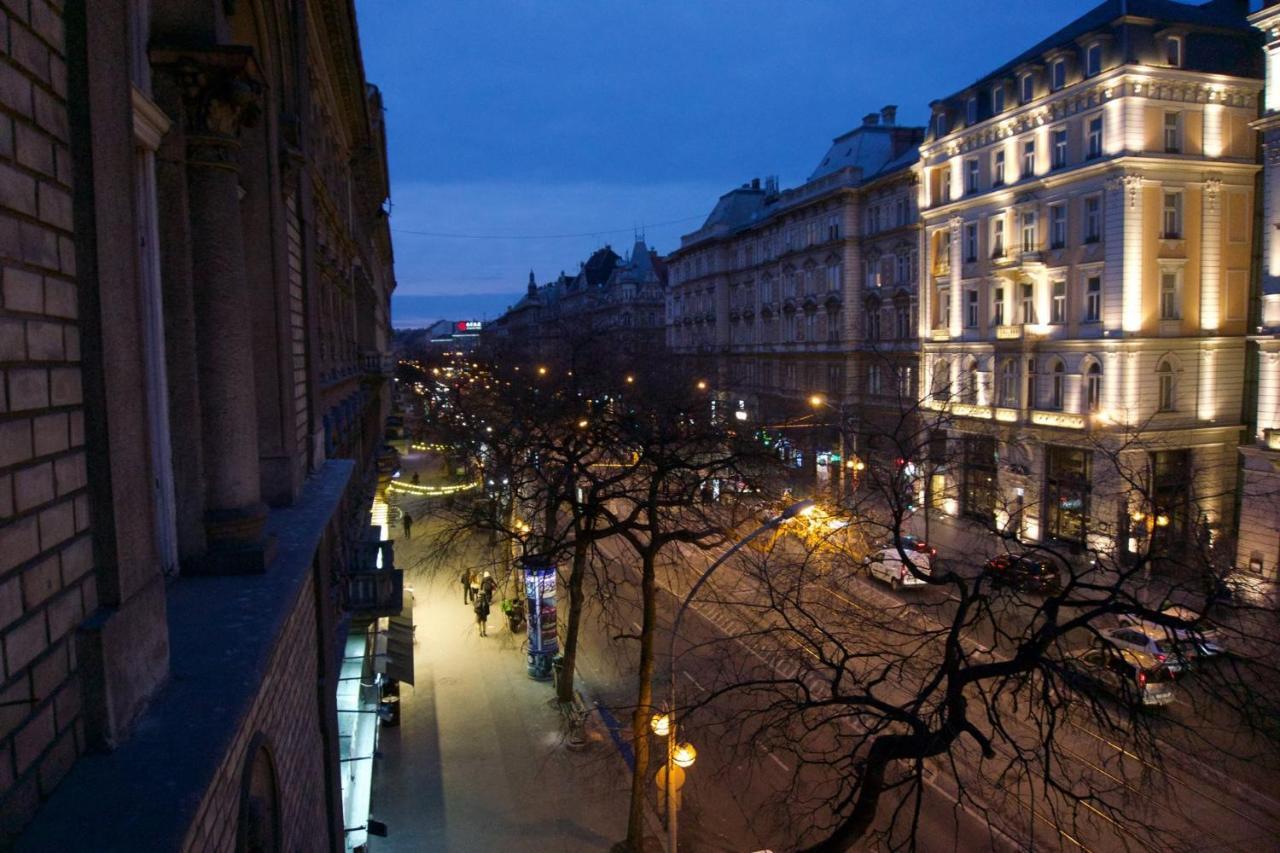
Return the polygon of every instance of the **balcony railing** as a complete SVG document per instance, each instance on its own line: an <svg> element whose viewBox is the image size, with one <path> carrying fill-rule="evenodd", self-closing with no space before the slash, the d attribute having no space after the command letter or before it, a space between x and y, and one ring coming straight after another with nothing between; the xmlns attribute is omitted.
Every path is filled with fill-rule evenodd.
<svg viewBox="0 0 1280 853"><path fill-rule="evenodd" d="M357 544L355 556L349 569L347 580L347 597L348 607L353 613L364 616L388 616L397 614L403 609L403 571L394 567L394 543L389 540L367 540Z"/></svg>

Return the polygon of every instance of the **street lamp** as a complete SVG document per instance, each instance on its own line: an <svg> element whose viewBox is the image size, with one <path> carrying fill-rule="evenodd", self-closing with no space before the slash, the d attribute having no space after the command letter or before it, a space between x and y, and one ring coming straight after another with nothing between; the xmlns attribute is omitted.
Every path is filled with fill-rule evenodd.
<svg viewBox="0 0 1280 853"><path fill-rule="evenodd" d="M729 548L704 570L680 604L671 627L668 647L669 681L668 707L666 713L652 716L650 725L654 733L667 738L667 761L662 781L665 792L668 840L667 853L677 853L677 810L676 799L678 768L691 767L696 757L696 751L691 743L677 742L678 724L676 716L675 640L682 620L686 611L696 594L718 568L740 549L760 535L777 527L791 518L811 512L816 504L813 500L806 499L790 505L779 515L768 520Z"/></svg>
<svg viewBox="0 0 1280 853"><path fill-rule="evenodd" d="M837 433L837 452L840 458L840 464L836 466L835 479L835 502L837 507L842 506L844 478L844 468L848 467L845 458L845 413L843 400L833 405L824 395L814 394L809 397L809 403L815 409L823 407L829 408L836 412L839 419Z"/></svg>
<svg viewBox="0 0 1280 853"><path fill-rule="evenodd" d="M707 390L708 386L707 382L704 380L699 380L696 384L697 389L701 391Z"/></svg>

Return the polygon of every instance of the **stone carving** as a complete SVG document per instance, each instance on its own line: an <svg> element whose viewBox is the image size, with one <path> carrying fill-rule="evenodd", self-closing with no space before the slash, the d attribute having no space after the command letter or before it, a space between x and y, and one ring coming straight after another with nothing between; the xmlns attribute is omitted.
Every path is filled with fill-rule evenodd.
<svg viewBox="0 0 1280 853"><path fill-rule="evenodd" d="M1106 182L1106 189L1113 191L1125 191L1128 205L1131 209L1135 208L1143 179L1140 173L1132 172L1108 178Z"/></svg>
<svg viewBox="0 0 1280 853"><path fill-rule="evenodd" d="M1204 183L1205 204L1208 211L1212 212L1216 212L1218 208L1222 182L1220 178L1207 178Z"/></svg>
<svg viewBox="0 0 1280 853"><path fill-rule="evenodd" d="M261 115L263 87L258 79L251 49L239 46L224 47L194 51L158 49L151 51L154 66L168 71L177 85L183 100L184 125L188 148L188 163L235 169L235 150L241 129L255 127Z"/></svg>

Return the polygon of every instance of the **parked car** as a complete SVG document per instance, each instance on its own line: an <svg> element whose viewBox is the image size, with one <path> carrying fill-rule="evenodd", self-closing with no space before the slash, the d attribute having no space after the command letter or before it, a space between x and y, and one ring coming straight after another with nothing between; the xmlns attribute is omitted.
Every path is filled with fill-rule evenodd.
<svg viewBox="0 0 1280 853"><path fill-rule="evenodd" d="M1121 649L1145 653L1166 666L1175 675L1180 674L1186 665L1188 656L1163 630L1157 631L1144 630L1134 626L1121 627L1101 630L1096 641L1103 646L1109 645Z"/></svg>
<svg viewBox="0 0 1280 853"><path fill-rule="evenodd" d="M1061 591L1061 582L1059 570L1047 560L1025 555L1002 554L988 560L984 566L984 575L988 577L995 586L1007 586L1019 590L1051 594Z"/></svg>
<svg viewBox="0 0 1280 853"><path fill-rule="evenodd" d="M1097 686L1125 701L1147 706L1162 706L1172 703L1176 698L1173 674L1167 666L1147 653L1111 646L1102 646L1078 653L1066 662L1065 673L1068 679L1087 689Z"/></svg>
<svg viewBox="0 0 1280 853"><path fill-rule="evenodd" d="M874 550L866 559L864 564L871 576L889 584L895 590L905 586L917 586L924 585L928 582L917 575L903 559L897 547ZM904 548L908 553L917 573L927 575L931 573L931 553L927 550L921 551L909 548L904 541Z"/></svg>
<svg viewBox="0 0 1280 853"><path fill-rule="evenodd" d="M1177 645L1184 655L1190 658L1211 658L1225 653L1225 646L1219 630L1212 627L1202 627L1172 628L1144 620L1133 614L1122 614L1118 620L1121 626L1135 628L1155 637L1168 637ZM1189 623L1199 623L1202 615L1186 607L1172 606L1161 611L1164 615Z"/></svg>

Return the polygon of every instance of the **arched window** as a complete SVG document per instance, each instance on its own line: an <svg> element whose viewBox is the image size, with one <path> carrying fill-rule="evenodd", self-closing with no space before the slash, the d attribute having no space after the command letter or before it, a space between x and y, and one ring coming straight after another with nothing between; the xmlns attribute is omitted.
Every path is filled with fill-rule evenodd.
<svg viewBox="0 0 1280 853"><path fill-rule="evenodd" d="M944 400L949 396L950 388L949 363L944 359L939 359L934 365L931 380L931 392L933 397L938 400Z"/></svg>
<svg viewBox="0 0 1280 853"><path fill-rule="evenodd" d="M1050 368L1049 373L1050 377L1048 407L1055 410L1062 410L1064 401L1065 371L1065 366L1060 359L1055 359Z"/></svg>
<svg viewBox="0 0 1280 853"><path fill-rule="evenodd" d="M1008 407L1016 407L1018 403L1017 368L1015 360L1009 359L1003 362L1001 370L1000 401L1001 405Z"/></svg>
<svg viewBox="0 0 1280 853"><path fill-rule="evenodd" d="M274 762L262 735L258 733L250 743L242 773L236 845L237 849L251 853L274 853L282 849L279 796Z"/></svg>
<svg viewBox="0 0 1280 853"><path fill-rule="evenodd" d="M1171 361L1167 358L1161 361L1156 371L1158 383L1158 412L1169 412L1176 411L1176 372Z"/></svg>
<svg viewBox="0 0 1280 853"><path fill-rule="evenodd" d="M1087 410L1092 413L1098 412L1101 408L1102 384L1102 370L1099 362L1093 361L1087 367L1085 373L1085 394Z"/></svg>
<svg viewBox="0 0 1280 853"><path fill-rule="evenodd" d="M979 380L977 359L969 358L966 362L964 368L964 375L962 379L962 402L972 405L978 403L978 394Z"/></svg>

